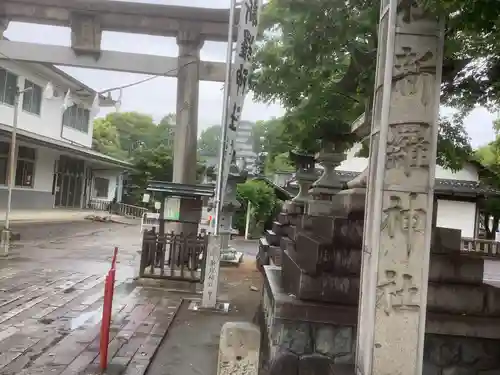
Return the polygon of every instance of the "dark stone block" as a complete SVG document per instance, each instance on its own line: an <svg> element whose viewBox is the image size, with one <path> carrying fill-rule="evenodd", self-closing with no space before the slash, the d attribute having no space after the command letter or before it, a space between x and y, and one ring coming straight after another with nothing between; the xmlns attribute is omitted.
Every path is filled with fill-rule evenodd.
<svg viewBox="0 0 500 375"><path fill-rule="evenodd" d="M296 241L297 236L299 232L299 231L296 225L290 225L286 228L285 232L286 236L291 239L291 240Z"/></svg>
<svg viewBox="0 0 500 375"><path fill-rule="evenodd" d="M289 225L289 214L284 212L280 212L277 218L279 223L285 226L288 225Z"/></svg>
<svg viewBox="0 0 500 375"><path fill-rule="evenodd" d="M442 254L461 253L461 230L455 229L436 227L438 228L434 228L432 235L431 249L431 253L436 254Z"/></svg>
<svg viewBox="0 0 500 375"><path fill-rule="evenodd" d="M432 254L430 260L429 281L441 283L451 283L472 284L479 285L483 284L484 260L480 258L464 256L465 255L452 255L454 256Z"/></svg>
<svg viewBox="0 0 500 375"><path fill-rule="evenodd" d="M287 250L283 253L282 266L282 281L285 292L295 295L298 299L331 302L347 305L355 305L358 303L359 291L359 277L355 276L339 276L335 274L325 273L313 277L303 272L294 260L290 256Z"/></svg>
<svg viewBox="0 0 500 375"><path fill-rule="evenodd" d="M270 258L276 266L281 266L282 260L282 250L280 247L276 246L270 246L269 249L268 254Z"/></svg>
<svg viewBox="0 0 500 375"><path fill-rule="evenodd" d="M332 370L332 374L337 375L355 375L355 369L354 365L350 364L335 364L331 366Z"/></svg>
<svg viewBox="0 0 500 375"><path fill-rule="evenodd" d="M364 224L364 220L357 219L339 218L335 218L333 224L333 237L336 250L337 249L351 250L360 251L362 250L363 236Z"/></svg>
<svg viewBox="0 0 500 375"><path fill-rule="evenodd" d="M285 349L280 349L272 360L270 366L269 371L269 375L299 375L299 357L295 354Z"/></svg>
<svg viewBox="0 0 500 375"><path fill-rule="evenodd" d="M289 219L289 225L299 226L300 225L302 220L303 214L290 214Z"/></svg>
<svg viewBox="0 0 500 375"><path fill-rule="evenodd" d="M334 373L332 368L332 364L331 360L327 357L320 354L316 354L305 355L300 358L298 375L333 375Z"/></svg>
<svg viewBox="0 0 500 375"><path fill-rule="evenodd" d="M285 234L285 230L287 226L285 226L279 222L278 221L274 221L272 225L272 231L278 235L278 236L282 236Z"/></svg>
<svg viewBox="0 0 500 375"><path fill-rule="evenodd" d="M266 294L271 301L272 308L274 312L274 324L280 321L291 321L306 322L314 324L316 335L318 334L318 326L326 325L338 327L344 327L348 326L353 327L357 324L357 304L353 305L342 305L329 303L325 303L320 301L309 301L301 300L286 292L282 280L282 269L270 266L264 267L264 289Z"/></svg>
<svg viewBox="0 0 500 375"><path fill-rule="evenodd" d="M308 231L312 230L313 226L313 216L310 216L306 214L304 214L301 219L300 228L303 230Z"/></svg>
<svg viewBox="0 0 500 375"><path fill-rule="evenodd" d="M331 242L322 237L317 236L306 232L300 232L295 243L296 254L294 257L297 263L304 272L313 275L328 272L334 273L337 275L359 275L361 266L361 246L354 248L352 246L352 240L345 236L339 236L338 240ZM356 242L356 247L360 244Z"/></svg>
<svg viewBox="0 0 500 375"><path fill-rule="evenodd" d="M258 271L262 272L264 271L263 268L264 265L270 265L270 259L267 253L263 253L259 251L257 255L256 256L256 267Z"/></svg>
<svg viewBox="0 0 500 375"><path fill-rule="evenodd" d="M266 253L268 248L269 248L269 244L266 238L265 237L261 237L259 240L259 249L262 248Z"/></svg>
<svg viewBox="0 0 500 375"><path fill-rule="evenodd" d="M282 331L280 337L281 341L280 346L290 351L299 355L309 354L313 352L313 333L311 327L308 323L304 323L299 321L300 322L288 322L283 325Z"/></svg>
<svg viewBox="0 0 500 375"><path fill-rule="evenodd" d="M280 238L279 237L276 233L271 230L267 230L265 234L265 237L269 245L278 246L279 246L280 242Z"/></svg>

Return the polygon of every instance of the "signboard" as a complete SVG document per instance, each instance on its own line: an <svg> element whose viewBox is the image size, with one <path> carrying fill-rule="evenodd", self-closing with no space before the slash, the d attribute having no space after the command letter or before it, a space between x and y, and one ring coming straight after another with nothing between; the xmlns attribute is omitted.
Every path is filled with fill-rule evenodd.
<svg viewBox="0 0 500 375"><path fill-rule="evenodd" d="M226 112L226 121L227 133L225 146L225 150L223 171L222 200L224 199L229 171L229 168L233 159L234 148L237 128L241 115L245 96L248 91L249 79L254 53L260 15L262 7L262 0L243 0L241 6L235 55L233 63L231 67L231 76L229 84L229 95L228 106Z"/></svg>
<svg viewBox="0 0 500 375"><path fill-rule="evenodd" d="M180 198L176 198L170 197L165 199L164 218L166 220L179 220L180 206Z"/></svg>

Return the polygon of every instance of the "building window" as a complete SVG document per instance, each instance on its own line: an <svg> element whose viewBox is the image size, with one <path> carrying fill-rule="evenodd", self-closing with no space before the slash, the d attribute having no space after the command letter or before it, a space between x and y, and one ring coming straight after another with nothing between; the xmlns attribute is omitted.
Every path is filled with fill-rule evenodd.
<svg viewBox="0 0 500 375"><path fill-rule="evenodd" d="M23 110L35 114L40 115L41 110L42 94L42 88L39 86L28 80L25 80L25 85L24 89L26 90L23 95L23 101L22 106Z"/></svg>
<svg viewBox="0 0 500 375"><path fill-rule="evenodd" d="M97 177L94 178L94 183L93 196L96 198L108 198L109 180L105 178Z"/></svg>
<svg viewBox="0 0 500 375"><path fill-rule="evenodd" d="M18 150L18 154L16 171L15 182L15 186L22 187L33 187L34 181L34 175L36 156L36 151L35 149L23 146L19 146Z"/></svg>
<svg viewBox="0 0 500 375"><path fill-rule="evenodd" d="M63 126L70 127L83 132L88 133L89 127L90 115L90 111L87 109L81 108L76 105L73 105L65 110L63 117Z"/></svg>
<svg viewBox="0 0 500 375"><path fill-rule="evenodd" d="M17 91L17 82L18 76L4 69L0 68L0 102L11 105L14 105L16 95Z"/></svg>
<svg viewBox="0 0 500 375"><path fill-rule="evenodd" d="M0 142L0 184L5 185L7 184L7 178L8 164L10 148L10 144L6 142Z"/></svg>

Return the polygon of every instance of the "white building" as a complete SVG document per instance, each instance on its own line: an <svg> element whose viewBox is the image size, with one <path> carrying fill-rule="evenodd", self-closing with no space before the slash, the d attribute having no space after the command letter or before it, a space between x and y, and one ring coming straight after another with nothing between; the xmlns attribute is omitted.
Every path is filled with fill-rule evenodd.
<svg viewBox="0 0 500 375"><path fill-rule="evenodd" d="M247 171L253 171L255 167L257 158L257 154L253 150L253 140L252 133L254 124L250 122L244 121L240 121L237 130L235 140L235 151L237 160L244 160Z"/></svg>
<svg viewBox="0 0 500 375"><path fill-rule="evenodd" d="M483 199L487 198L489 194L497 194L479 183L479 171L481 167L478 163L465 163L462 169L455 172L444 168L440 166L436 166L435 195L437 202L436 225L439 227L458 229L462 230L462 237L473 238L478 238L480 230L479 220L481 212L481 203ZM349 181L368 166L368 159L354 156L357 150L353 149L348 154L348 158L335 169Z"/></svg>
<svg viewBox="0 0 500 375"><path fill-rule="evenodd" d="M479 238L484 236L484 226L482 222L484 218L483 209L484 200L494 196L500 196L498 192L479 182L479 172L483 168L479 163L469 162L464 165L462 169L455 172L436 165L435 196L436 202L434 215L436 225L440 227L460 229L464 238ZM342 185L358 176L368 165L368 159L355 156L361 147L355 147L347 153L347 158L336 169L339 183L338 190L342 189ZM296 181L292 179L292 173L287 175L283 174L275 176L275 182L278 186L298 189ZM320 165L316 166L321 169Z"/></svg>
<svg viewBox="0 0 500 375"><path fill-rule="evenodd" d="M21 95L19 101L16 158L15 185L12 195L12 209L48 209L56 207L73 208L87 208L92 199L110 201L115 198L120 199L122 187L122 172L131 166L127 163L107 156L92 150L93 121L90 112L96 92L60 70L52 66L32 63L18 63L2 60L0 64L0 210L6 209L10 141L14 114L14 104L16 85L21 90L32 86L32 89ZM43 98L43 91L48 82L52 83L55 93L54 98ZM63 105L65 94L70 90L74 104L63 113ZM101 103L106 102L102 96Z"/></svg>

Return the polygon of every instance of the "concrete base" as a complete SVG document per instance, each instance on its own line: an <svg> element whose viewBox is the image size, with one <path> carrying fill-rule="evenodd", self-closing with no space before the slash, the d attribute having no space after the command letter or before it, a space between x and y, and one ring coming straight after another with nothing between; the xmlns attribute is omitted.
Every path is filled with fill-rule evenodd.
<svg viewBox="0 0 500 375"><path fill-rule="evenodd" d="M282 284L280 267L264 266L265 283L263 290L262 309L260 318L261 330L263 337L262 354L262 368L272 374L284 374L301 373L300 368L314 369L311 373L316 375L331 374L328 369L331 365L343 364L347 373L353 374L354 355L355 327L357 320L357 307L300 300L286 293Z"/></svg>
<svg viewBox="0 0 500 375"><path fill-rule="evenodd" d="M234 249L230 255L224 251L222 251L220 263L221 266L238 266L243 262L243 258L244 254L235 250Z"/></svg>
<svg viewBox="0 0 500 375"><path fill-rule="evenodd" d="M297 373L301 374L301 368L314 369L314 375L354 374L354 360L357 317L357 306L344 306L339 304L304 301L286 293L281 278L281 267L263 266L265 280L259 322L263 338L261 358L263 370L272 375ZM464 374L478 375L489 374L500 374L500 328L495 317L484 317L432 312L427 312L423 375Z"/></svg>
<svg viewBox="0 0 500 375"><path fill-rule="evenodd" d="M191 300L189 304L188 309L192 311L201 311L212 312L223 313L227 313L229 312L230 304L229 302L218 302L215 307L216 308L205 308L201 306L201 300Z"/></svg>

